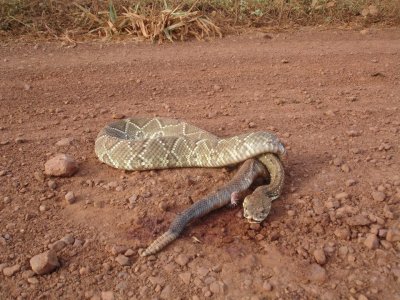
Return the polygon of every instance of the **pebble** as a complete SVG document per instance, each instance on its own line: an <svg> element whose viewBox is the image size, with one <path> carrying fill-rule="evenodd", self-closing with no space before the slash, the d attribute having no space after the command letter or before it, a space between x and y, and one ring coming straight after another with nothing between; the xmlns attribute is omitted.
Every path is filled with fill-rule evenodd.
<svg viewBox="0 0 400 300"><path fill-rule="evenodd" d="M114 300L115 296L114 298L114 294L113 291L102 291L101 294L101 299L104 300Z"/></svg>
<svg viewBox="0 0 400 300"><path fill-rule="evenodd" d="M343 258L343 257L347 256L347 255L349 251L348 247L346 246L341 246L338 250L338 252L339 256Z"/></svg>
<svg viewBox="0 0 400 300"><path fill-rule="evenodd" d="M55 189L57 188L57 185L55 181L53 180L49 180L47 183L47 184L49 188L54 190Z"/></svg>
<svg viewBox="0 0 400 300"><path fill-rule="evenodd" d="M127 249L124 254L124 255L128 257L133 256L136 252L135 251L131 249Z"/></svg>
<svg viewBox="0 0 400 300"><path fill-rule="evenodd" d="M75 240L75 238L71 235L73 234L67 234L67 235L60 239L60 241L62 241L67 244L70 245L74 244Z"/></svg>
<svg viewBox="0 0 400 300"><path fill-rule="evenodd" d="M39 282L39 280L35 277L31 277L27 278L27 281L31 284L38 284Z"/></svg>
<svg viewBox="0 0 400 300"><path fill-rule="evenodd" d="M335 199L342 200L347 199L349 198L349 194L345 192L342 192L335 194Z"/></svg>
<svg viewBox="0 0 400 300"><path fill-rule="evenodd" d="M368 300L368 299L365 295L361 294L358 296L358 300Z"/></svg>
<svg viewBox="0 0 400 300"><path fill-rule="evenodd" d="M158 204L160 205L158 205L161 211L167 211L169 207L167 203L168 202L163 201Z"/></svg>
<svg viewBox="0 0 400 300"><path fill-rule="evenodd" d="M56 252L52 250L49 250L49 251L39 254L35 256L30 259L30 264L32 269L36 274L41 275L46 274L51 272L55 269L60 266Z"/></svg>
<svg viewBox="0 0 400 300"><path fill-rule="evenodd" d="M16 264L16 265L8 267L3 268L3 273L5 276L10 277L14 275L16 273L21 269L21 265L20 264Z"/></svg>
<svg viewBox="0 0 400 300"><path fill-rule="evenodd" d="M121 254L119 255L114 259L121 265L124 266L126 266L130 264L129 259L129 258L124 255Z"/></svg>
<svg viewBox="0 0 400 300"><path fill-rule="evenodd" d="M182 272L184 273L180 273L179 276L182 281L186 284L188 285L190 282L191 277L191 273L189 272Z"/></svg>
<svg viewBox="0 0 400 300"><path fill-rule="evenodd" d="M326 262L326 256L323 250L321 249L316 249L313 253L315 260L319 265L324 265Z"/></svg>
<svg viewBox="0 0 400 300"><path fill-rule="evenodd" d="M210 291L214 294L220 294L224 293L224 288L225 286L223 282L217 281L213 281L209 286Z"/></svg>
<svg viewBox="0 0 400 300"><path fill-rule="evenodd" d="M371 194L372 198L376 201L381 202L385 200L386 196L384 192L378 191L373 191Z"/></svg>
<svg viewBox="0 0 400 300"><path fill-rule="evenodd" d="M66 243L64 241L60 240L55 242L54 243L49 245L49 249L52 250L56 251L57 252L62 250L66 245Z"/></svg>
<svg viewBox="0 0 400 300"><path fill-rule="evenodd" d="M202 278L206 276L209 272L208 268L204 267L199 267L197 270L197 274Z"/></svg>
<svg viewBox="0 0 400 300"><path fill-rule="evenodd" d="M348 240L350 237L350 232L348 228L339 228L334 231L335 236L343 240Z"/></svg>
<svg viewBox="0 0 400 300"><path fill-rule="evenodd" d="M358 182L356 180L352 179L348 179L345 183L347 187L353 186Z"/></svg>
<svg viewBox="0 0 400 300"><path fill-rule="evenodd" d="M350 226L364 226L368 225L372 223L370 219L368 217L361 214L359 214L354 216L353 216L346 219L346 223Z"/></svg>
<svg viewBox="0 0 400 300"><path fill-rule="evenodd" d="M350 168L347 164L343 164L342 166L341 164L341 169L343 172L348 173L350 172Z"/></svg>
<svg viewBox="0 0 400 300"><path fill-rule="evenodd" d="M265 281L263 284L263 289L267 291L272 291L273 287L268 281Z"/></svg>
<svg viewBox="0 0 400 300"><path fill-rule="evenodd" d="M181 266L185 266L189 261L189 257L185 254L180 254L175 258L175 262Z"/></svg>
<svg viewBox="0 0 400 300"><path fill-rule="evenodd" d="M112 116L113 119L121 119L125 118L125 115L124 114L114 113Z"/></svg>
<svg viewBox="0 0 400 300"><path fill-rule="evenodd" d="M314 263L310 265L308 275L309 280L313 281L314 282L325 282L327 278L327 274L325 269L319 265L315 263Z"/></svg>
<svg viewBox="0 0 400 300"><path fill-rule="evenodd" d="M74 140L73 138L64 138L60 140L54 144L59 147L61 147L70 146Z"/></svg>
<svg viewBox="0 0 400 300"><path fill-rule="evenodd" d="M367 248L372 250L378 248L379 246L379 241L378 237L374 234L370 233L368 233L366 238L364 242L364 244Z"/></svg>
<svg viewBox="0 0 400 300"><path fill-rule="evenodd" d="M49 159L45 164L45 175L56 176L69 177L75 174L78 170L78 165L74 158L72 156L64 154L59 154Z"/></svg>
<svg viewBox="0 0 400 300"><path fill-rule="evenodd" d="M163 299L171 299L172 290L171 285L166 285L161 292L160 296L162 300Z"/></svg>
<svg viewBox="0 0 400 300"><path fill-rule="evenodd" d="M341 166L343 164L343 160L340 158L336 158L333 160L333 164L336 166Z"/></svg>
<svg viewBox="0 0 400 300"><path fill-rule="evenodd" d="M386 236L386 240L390 242L396 242L400 241L400 226L395 227L393 226L387 230Z"/></svg>
<svg viewBox="0 0 400 300"><path fill-rule="evenodd" d="M76 202L76 198L73 192L71 191L69 191L65 196L65 200L70 204L72 204Z"/></svg>

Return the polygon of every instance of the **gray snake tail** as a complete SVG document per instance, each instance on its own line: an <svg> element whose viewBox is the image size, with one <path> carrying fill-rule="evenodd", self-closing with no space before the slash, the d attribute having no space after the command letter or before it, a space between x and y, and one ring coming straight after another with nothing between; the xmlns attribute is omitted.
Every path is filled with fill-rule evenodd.
<svg viewBox="0 0 400 300"><path fill-rule="evenodd" d="M207 214L212 211L222 207L230 203L231 193L244 191L248 189L256 178L261 176L265 177L268 176L268 172L265 166L257 160L251 159L246 161L245 161L238 171L228 184L218 191L211 195L195 203L180 214L175 219L168 230L158 238L146 249L139 255L144 256L148 256L156 253L162 249L178 237L188 223L198 218Z"/></svg>

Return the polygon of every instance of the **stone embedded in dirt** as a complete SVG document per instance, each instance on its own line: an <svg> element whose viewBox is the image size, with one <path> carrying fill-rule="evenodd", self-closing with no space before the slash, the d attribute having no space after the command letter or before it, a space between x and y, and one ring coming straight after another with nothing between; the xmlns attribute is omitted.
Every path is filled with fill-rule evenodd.
<svg viewBox="0 0 400 300"><path fill-rule="evenodd" d="M339 246L338 252L339 256L343 258L344 257L348 254L349 250L347 246L341 246L340 248Z"/></svg>
<svg viewBox="0 0 400 300"><path fill-rule="evenodd" d="M321 283L326 281L327 277L327 273L325 269L319 265L315 263L314 263L310 265L307 276L309 280L313 282L317 282Z"/></svg>
<svg viewBox="0 0 400 300"><path fill-rule="evenodd" d="M76 202L76 198L74 193L71 191L69 191L65 196L65 201L66 199L67 203L72 204Z"/></svg>
<svg viewBox="0 0 400 300"><path fill-rule="evenodd" d="M364 242L364 245L369 249L375 249L379 247L379 241L378 237L374 234L370 233L368 233L366 238Z"/></svg>
<svg viewBox="0 0 400 300"><path fill-rule="evenodd" d="M49 249L52 250L57 251L55 252L61 251L64 247L65 249L66 243L64 241L60 240L55 242L54 243L49 245Z"/></svg>
<svg viewBox="0 0 400 300"><path fill-rule="evenodd" d="M382 202L385 200L386 196L384 192L378 191L373 191L371 194L372 197L375 201Z"/></svg>
<svg viewBox="0 0 400 300"><path fill-rule="evenodd" d="M47 184L49 188L54 190L55 189L57 188L57 185L55 181L53 180L49 180L47 183Z"/></svg>
<svg viewBox="0 0 400 300"><path fill-rule="evenodd" d="M368 299L365 295L361 294L359 295L357 300L368 300Z"/></svg>
<svg viewBox="0 0 400 300"><path fill-rule="evenodd" d="M352 179L348 179L345 184L346 184L347 187L353 186L358 182L356 180Z"/></svg>
<svg viewBox="0 0 400 300"><path fill-rule="evenodd" d="M390 242L396 242L400 241L400 226L395 227L395 225L387 230L386 236L386 240Z"/></svg>
<svg viewBox="0 0 400 300"><path fill-rule="evenodd" d="M20 264L16 264L16 265L8 267L3 268L3 273L5 276L10 277L14 275L16 273L21 269L21 265Z"/></svg>
<svg viewBox="0 0 400 300"><path fill-rule="evenodd" d="M60 266L56 252L52 250L50 250L43 253L39 254L35 256L30 259L30 264L32 269L36 274L41 275L49 273L56 269L56 268Z"/></svg>
<svg viewBox="0 0 400 300"><path fill-rule="evenodd" d="M343 240L348 240L350 237L350 232L348 228L339 228L334 231L335 236Z"/></svg>
<svg viewBox="0 0 400 300"><path fill-rule="evenodd" d="M133 250L129 248L129 249L126 250L124 254L124 255L128 257L133 256L136 252Z"/></svg>
<svg viewBox="0 0 400 300"><path fill-rule="evenodd" d="M255 128L256 127L256 123L254 122L249 122L248 125L249 128Z"/></svg>
<svg viewBox="0 0 400 300"><path fill-rule="evenodd" d="M112 116L113 119L121 119L125 118L125 115L124 114L114 113Z"/></svg>
<svg viewBox="0 0 400 300"><path fill-rule="evenodd" d="M115 299L114 292L112 291L102 291L101 294L101 300L113 300Z"/></svg>
<svg viewBox="0 0 400 300"><path fill-rule="evenodd" d="M171 299L172 293L172 289L171 284L170 286L169 284L165 286L161 292L160 297L162 299Z"/></svg>
<svg viewBox="0 0 400 300"><path fill-rule="evenodd" d="M54 176L69 177L75 174L78 170L78 165L74 158L72 156L65 154L59 154L49 159L45 164L45 174L47 175Z"/></svg>
<svg viewBox="0 0 400 300"><path fill-rule="evenodd" d="M350 171L350 167L346 164L342 164L341 166L341 170L346 173L349 173Z"/></svg>
<svg viewBox="0 0 400 300"><path fill-rule="evenodd" d="M273 287L268 281L265 281L263 284L263 289L269 292L270 291L272 291Z"/></svg>
<svg viewBox="0 0 400 300"><path fill-rule="evenodd" d="M191 275L191 273L189 272L182 272L184 273L180 273L179 276L180 278L183 282L184 283L187 285L190 283Z"/></svg>
<svg viewBox="0 0 400 300"><path fill-rule="evenodd" d="M209 286L210 291L214 294L216 295L221 294L223 294L225 289L226 288L224 283L220 281L213 281Z"/></svg>
<svg viewBox="0 0 400 300"><path fill-rule="evenodd" d="M106 249L111 253L111 254L115 256L119 254L121 254L127 251L128 250L127 246L123 245L114 245L109 248Z"/></svg>
<svg viewBox="0 0 400 300"><path fill-rule="evenodd" d="M335 198L339 200L349 199L347 198L349 198L349 194L345 192L341 192L336 194L335 193Z"/></svg>
<svg viewBox="0 0 400 300"><path fill-rule="evenodd" d="M359 214L354 216L346 218L346 223L350 226L364 226L368 225L372 223L370 219L366 216Z"/></svg>
<svg viewBox="0 0 400 300"><path fill-rule="evenodd" d="M340 158L336 158L333 160L333 164L336 166L341 166L343 164L343 160Z"/></svg>
<svg viewBox="0 0 400 300"><path fill-rule="evenodd" d="M120 265L125 266L129 265L130 263L129 258L124 255L120 254L121 255L118 255L115 259Z"/></svg>
<svg viewBox="0 0 400 300"><path fill-rule="evenodd" d="M167 211L169 207L168 203L164 201L161 201L158 206L159 206L160 210L163 211Z"/></svg>
<svg viewBox="0 0 400 300"><path fill-rule="evenodd" d="M61 147L70 146L74 140L74 138L64 138L62 139L58 141L57 141L55 145L59 147Z"/></svg>
<svg viewBox="0 0 400 300"><path fill-rule="evenodd" d="M62 241L67 244L70 245L74 244L75 239L72 234L67 234L67 235L60 239L60 241Z"/></svg>
<svg viewBox="0 0 400 300"><path fill-rule="evenodd" d="M319 265L322 265L326 263L326 257L325 253L323 249L316 249L313 253L315 260Z"/></svg>
<svg viewBox="0 0 400 300"><path fill-rule="evenodd" d="M175 262L181 266L185 266L189 261L189 256L188 256L185 254L180 254L175 258Z"/></svg>

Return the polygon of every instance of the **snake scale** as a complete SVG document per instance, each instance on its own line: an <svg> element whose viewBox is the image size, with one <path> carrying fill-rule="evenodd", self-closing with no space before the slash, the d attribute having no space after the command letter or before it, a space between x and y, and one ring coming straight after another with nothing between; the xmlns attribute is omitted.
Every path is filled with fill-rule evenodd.
<svg viewBox="0 0 400 300"><path fill-rule="evenodd" d="M131 118L116 121L104 127L99 133L95 142L95 151L100 161L116 168L130 170L143 170L188 167L220 167L237 164L244 162L236 174L225 186L209 196L197 202L177 216L166 232L158 238L146 249L140 255L145 256L154 254L176 239L187 224L197 218L205 215L211 211L237 201L242 193L248 190L257 177L269 177L269 184L258 187L253 193L245 198L243 204L245 218L259 223L266 218L271 206L271 202L280 196L284 180L284 169L279 157L284 156L286 152L284 146L274 134L267 132L255 132L224 138L218 137L204 130L180 120L161 118Z"/></svg>

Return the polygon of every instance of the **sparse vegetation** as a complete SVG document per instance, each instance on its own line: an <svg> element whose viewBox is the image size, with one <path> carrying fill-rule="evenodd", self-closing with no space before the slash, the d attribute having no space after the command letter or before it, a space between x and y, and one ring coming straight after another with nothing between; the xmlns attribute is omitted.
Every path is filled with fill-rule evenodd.
<svg viewBox="0 0 400 300"><path fill-rule="evenodd" d="M200 39L210 36L219 36L224 32L236 26L252 27L269 26L285 27L296 25L335 24L355 24L368 25L373 23L394 24L400 24L400 1L388 0L220 0L187 0L183 2L175 0L136 1L130 0L85 0L72 1L50 0L0 0L0 34L5 35L28 35L61 37L72 40L82 36L114 37L124 35L130 35L138 39L159 40L182 40L193 37Z"/></svg>

